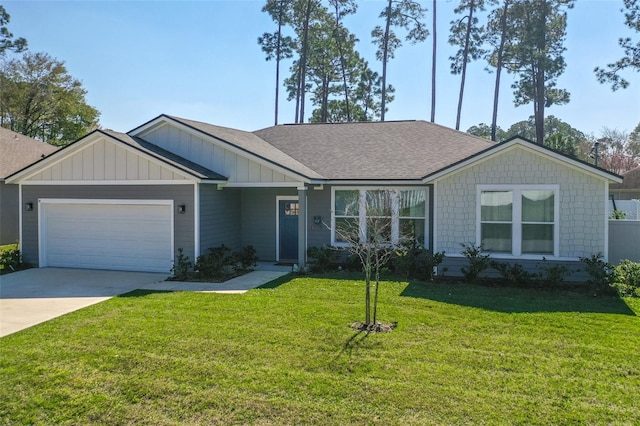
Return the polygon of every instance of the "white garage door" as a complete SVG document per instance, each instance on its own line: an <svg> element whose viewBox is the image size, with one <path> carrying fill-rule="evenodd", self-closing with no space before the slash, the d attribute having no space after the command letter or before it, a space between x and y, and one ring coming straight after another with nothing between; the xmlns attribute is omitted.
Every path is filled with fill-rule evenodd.
<svg viewBox="0 0 640 426"><path fill-rule="evenodd" d="M172 234L172 204L148 204L110 203L106 204L50 203L43 202L40 206L41 210L40 238L41 258L41 266L162 272L169 272L172 264L173 253Z"/></svg>

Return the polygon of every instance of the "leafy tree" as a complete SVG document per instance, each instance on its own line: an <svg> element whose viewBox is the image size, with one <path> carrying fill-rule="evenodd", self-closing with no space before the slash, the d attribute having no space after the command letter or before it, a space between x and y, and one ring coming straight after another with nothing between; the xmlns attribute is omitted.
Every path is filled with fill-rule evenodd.
<svg viewBox="0 0 640 426"><path fill-rule="evenodd" d="M511 40L504 48L505 68L511 73L516 74L518 78L513 85L516 106L533 103L535 126L535 141L541 145L544 140L544 126L545 108L555 104L563 104L569 102L569 92L556 87L557 78L562 74L566 66L563 55L567 18L566 9L573 7L574 0L521 0L514 3L508 12Z"/></svg>
<svg viewBox="0 0 640 426"><path fill-rule="evenodd" d="M472 135L481 137L489 140L493 140L494 136L493 135L494 131L497 136L497 141L501 141L506 139L506 132L498 126L495 128L484 123L479 124L471 127L465 132Z"/></svg>
<svg viewBox="0 0 640 426"><path fill-rule="evenodd" d="M560 152L568 156L577 157L577 145L578 141L574 138L570 136L567 136L561 133L555 133L546 138L543 145Z"/></svg>
<svg viewBox="0 0 640 426"><path fill-rule="evenodd" d="M80 81L69 75L64 63L44 53L32 53L26 52L19 58L9 60L3 59L0 66L0 126L42 141L55 145L64 145L77 139L98 126L99 111L85 103L86 92Z"/></svg>
<svg viewBox="0 0 640 426"><path fill-rule="evenodd" d="M0 5L0 56L4 55L6 51L12 51L18 53L22 52L27 49L27 40L21 37L16 39L9 30L7 26L10 21L10 15L2 5Z"/></svg>
<svg viewBox="0 0 640 426"><path fill-rule="evenodd" d="M402 45L402 41L396 34L394 28L401 28L407 31L405 38L406 40L414 43L420 41L424 41L429 34L423 20L426 9L417 1L407 0L388 0L387 5L380 14L379 17L384 19L384 28L379 25L374 28L371 34L373 39L373 43L377 46L376 58L382 62L382 83L381 113L380 118L383 122L385 118L387 95L387 62L394 57L395 50Z"/></svg>
<svg viewBox="0 0 640 426"><path fill-rule="evenodd" d="M608 64L606 68L595 67L594 71L597 79L600 83L611 83L612 90L615 91L621 88L625 88L629 86L629 82L619 74L622 70L630 69L640 73L640 41L634 41L629 37L624 38L619 38L618 43L623 50L624 56L619 60L612 64ZM640 0L624 0L624 7L625 25L636 32L640 32Z"/></svg>
<svg viewBox="0 0 640 426"><path fill-rule="evenodd" d="M460 47L455 55L450 57L451 62L451 72L454 74L461 74L461 78L455 128L459 130L466 75L467 64L472 60L476 60L481 57L484 53L482 46L484 41L484 28L478 25L479 21L475 13L484 10L484 0L461 0L457 7L453 10L457 14L465 14L462 18L451 22L451 32L449 38L449 44Z"/></svg>
<svg viewBox="0 0 640 426"><path fill-rule="evenodd" d="M544 129L543 140L545 141L550 137L557 134L561 134L566 138L573 138L576 142L588 139L584 133L552 115L551 115L544 118ZM504 135L505 138L509 138L515 136L520 136L530 140L535 140L536 136L536 125L534 116L531 116L526 120L515 123L507 129Z"/></svg>
<svg viewBox="0 0 640 426"><path fill-rule="evenodd" d="M293 49L294 45L291 36L282 36L282 26L289 22L290 16L291 0L268 0L262 10L270 15L277 24L277 31L273 33L265 33L258 38L258 42L266 56L267 61L275 59L276 65L275 89L274 124L278 125L278 109L279 97L280 75L280 64L282 59L290 59L293 55Z"/></svg>
<svg viewBox="0 0 640 426"><path fill-rule="evenodd" d="M598 166L618 174L623 173L636 167L640 166L640 140L632 138L630 133L604 127L599 138L593 136L589 139L592 144L599 143L599 157Z"/></svg>

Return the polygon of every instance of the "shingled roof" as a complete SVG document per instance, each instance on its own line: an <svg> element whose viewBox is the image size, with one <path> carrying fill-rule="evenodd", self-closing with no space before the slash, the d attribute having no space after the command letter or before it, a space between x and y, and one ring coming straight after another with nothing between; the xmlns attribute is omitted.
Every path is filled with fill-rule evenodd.
<svg viewBox="0 0 640 426"><path fill-rule="evenodd" d="M389 121L383 122L281 125L267 128L252 133L329 180L414 180L419 179L491 147L496 145L487 140L432 123L424 121Z"/></svg>
<svg viewBox="0 0 640 426"><path fill-rule="evenodd" d="M41 142L4 128L0 127L0 180L1 180L52 153L58 149L58 147Z"/></svg>

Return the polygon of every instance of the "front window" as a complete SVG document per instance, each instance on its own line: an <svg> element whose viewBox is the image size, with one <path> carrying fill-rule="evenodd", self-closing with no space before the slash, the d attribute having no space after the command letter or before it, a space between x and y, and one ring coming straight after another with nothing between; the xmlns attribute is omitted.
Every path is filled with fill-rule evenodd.
<svg viewBox="0 0 640 426"><path fill-rule="evenodd" d="M484 251L517 255L555 255L557 243L557 225L558 221L557 202L557 187L539 187L529 186L493 188L489 187L480 188L479 241Z"/></svg>
<svg viewBox="0 0 640 426"><path fill-rule="evenodd" d="M386 244L396 244L414 239L423 244L425 243L426 227L426 191L422 189L335 189L334 194L334 206L333 214L334 224L332 231L334 243L346 243L350 241L361 241L365 240Z"/></svg>

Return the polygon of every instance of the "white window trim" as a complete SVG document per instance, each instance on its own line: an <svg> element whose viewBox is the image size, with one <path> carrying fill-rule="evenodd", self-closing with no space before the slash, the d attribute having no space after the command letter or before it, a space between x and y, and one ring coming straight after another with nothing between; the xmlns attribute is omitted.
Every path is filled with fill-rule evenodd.
<svg viewBox="0 0 640 426"><path fill-rule="evenodd" d="M337 187L332 187L331 196L331 245L337 247L348 247L350 243L344 242L340 242L336 240L335 191L359 191L359 230L361 238L366 234L366 191L389 191L398 194L402 191L419 190L423 191L425 196L425 212L424 217L408 216L399 216L399 205L397 201L393 201L391 220L391 234L392 244L397 243L399 239L400 219L417 219L424 220L424 229L423 234L425 237L424 247L428 246L429 230L428 231L429 222L428 218L429 210L429 187L414 187L410 186L394 187L387 187L375 186L371 187L355 186L341 186ZM395 197L394 200L399 200L399 197Z"/></svg>
<svg viewBox="0 0 640 426"><path fill-rule="evenodd" d="M476 245L480 246L481 242L481 193L484 191L510 191L513 193L512 228L512 249L511 253L489 252L492 257L514 259L512 258L541 260L548 257L559 258L559 235L560 221L559 202L560 198L559 184L549 185L523 184L521 185L477 185L476 190ZM528 190L550 190L554 192L554 245L553 254L522 254L522 208L521 193Z"/></svg>

